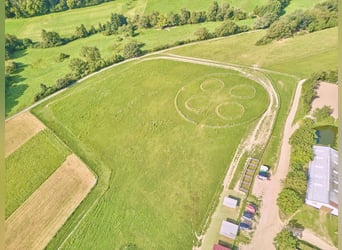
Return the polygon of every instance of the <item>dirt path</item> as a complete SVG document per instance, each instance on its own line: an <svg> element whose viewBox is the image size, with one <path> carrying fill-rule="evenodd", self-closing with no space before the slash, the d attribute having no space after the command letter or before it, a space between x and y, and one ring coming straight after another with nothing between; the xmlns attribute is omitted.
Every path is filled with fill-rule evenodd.
<svg viewBox="0 0 342 250"><path fill-rule="evenodd" d="M29 112L27 111L5 122L5 157L9 156L12 153L22 145L26 143L26 142L40 131L45 129L45 125L39 120Z"/></svg>
<svg viewBox="0 0 342 250"><path fill-rule="evenodd" d="M263 74L257 71L253 71L248 67L245 68L235 65L224 64L210 60L172 55L162 56L147 59L145 60L165 59L198 64L215 67L223 68L238 71L247 77L257 82L263 86L268 93L270 102L267 109L259 120L254 129L250 132L248 136L241 141L230 164L223 183L224 189L220 196L219 204L212 216L207 218L207 222L211 218L209 226L204 235L197 236L197 238L202 240L202 244L200 248L193 247L196 249L206 249L210 247L215 243L213 237L206 237L208 234L213 235L218 231L218 226L221 222L220 217L222 201L225 195L225 191L234 175L234 173L242 156L245 152L249 152L251 154L256 147L263 147L267 142L272 132L273 124L274 124L279 107L279 101L277 93L274 89L271 81Z"/></svg>
<svg viewBox="0 0 342 250"><path fill-rule="evenodd" d="M62 165L34 192L5 222L5 245L7 250L16 249L35 249L43 249L81 202L96 183L96 179L93 174L81 160L74 155L70 155Z"/></svg>
<svg viewBox="0 0 342 250"><path fill-rule="evenodd" d="M260 210L261 217L253 236L251 243L247 246L241 246L241 249L249 250L260 249L274 249L273 240L277 233L281 231L282 227L282 223L279 217L279 211L276 200L281 189L281 181L284 180L287 174L290 160L290 146L288 141L293 132L297 129L298 125L291 126L294 119L298 105L301 92L302 83L305 81L301 80L298 84L296 90L292 106L286 121L283 136L278 165L275 174L272 175L272 180L263 182L257 178L255 181L255 186L258 190L257 191L253 189L253 194L262 196L262 204Z"/></svg>

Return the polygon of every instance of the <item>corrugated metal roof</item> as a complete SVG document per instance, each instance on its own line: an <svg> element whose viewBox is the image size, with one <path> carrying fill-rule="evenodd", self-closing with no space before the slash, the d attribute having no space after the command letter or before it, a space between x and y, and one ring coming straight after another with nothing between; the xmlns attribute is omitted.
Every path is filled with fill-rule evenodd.
<svg viewBox="0 0 342 250"><path fill-rule="evenodd" d="M313 201L329 204L331 201L337 204L338 202L338 155L337 151L329 147L314 145L313 150L315 155L314 160L309 163L309 176L307 190L307 199Z"/></svg>

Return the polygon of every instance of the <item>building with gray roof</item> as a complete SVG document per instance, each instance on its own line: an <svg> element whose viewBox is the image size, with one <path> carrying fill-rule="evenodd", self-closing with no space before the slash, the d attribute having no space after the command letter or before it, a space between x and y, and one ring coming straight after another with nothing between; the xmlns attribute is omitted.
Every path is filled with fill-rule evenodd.
<svg viewBox="0 0 342 250"><path fill-rule="evenodd" d="M338 216L338 152L330 147L314 145L313 149L315 157L309 164L308 180L306 198L305 203L316 208L320 209L324 207L331 209L331 214Z"/></svg>

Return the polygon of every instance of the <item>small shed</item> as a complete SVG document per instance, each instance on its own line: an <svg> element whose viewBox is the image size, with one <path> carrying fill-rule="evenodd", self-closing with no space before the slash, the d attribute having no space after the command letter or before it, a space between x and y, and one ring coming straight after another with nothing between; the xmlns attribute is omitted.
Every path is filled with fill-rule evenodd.
<svg viewBox="0 0 342 250"><path fill-rule="evenodd" d="M220 234L226 237L234 240L236 238L238 231L239 226L233 223L225 221L222 221L220 232Z"/></svg>
<svg viewBox="0 0 342 250"><path fill-rule="evenodd" d="M231 249L218 244L214 244L213 246L213 250L231 250Z"/></svg>
<svg viewBox="0 0 342 250"><path fill-rule="evenodd" d="M224 197L223 205L224 205L230 208L236 208L238 202L239 201L233 198L228 197Z"/></svg>

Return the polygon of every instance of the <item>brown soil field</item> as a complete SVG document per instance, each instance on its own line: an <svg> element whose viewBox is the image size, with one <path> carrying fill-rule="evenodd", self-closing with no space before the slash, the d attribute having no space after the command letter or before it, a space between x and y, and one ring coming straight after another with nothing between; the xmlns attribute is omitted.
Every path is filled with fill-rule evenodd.
<svg viewBox="0 0 342 250"><path fill-rule="evenodd" d="M27 111L5 122L5 157L9 156L12 153L17 149L40 131L44 129L45 125L29 112Z"/></svg>
<svg viewBox="0 0 342 250"><path fill-rule="evenodd" d="M33 194L5 221L5 246L7 250L16 249L14 250L23 249L27 250L32 249L36 250L45 248L48 243L89 192L96 182L96 178L83 162L72 153L66 160Z"/></svg>
<svg viewBox="0 0 342 250"><path fill-rule="evenodd" d="M320 82L319 84L319 88L317 90L317 98L314 99L312 103L312 112L317 108L321 108L326 105L332 107L333 111L332 115L335 119L338 118L338 85L336 84L324 82Z"/></svg>

